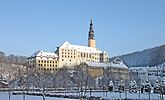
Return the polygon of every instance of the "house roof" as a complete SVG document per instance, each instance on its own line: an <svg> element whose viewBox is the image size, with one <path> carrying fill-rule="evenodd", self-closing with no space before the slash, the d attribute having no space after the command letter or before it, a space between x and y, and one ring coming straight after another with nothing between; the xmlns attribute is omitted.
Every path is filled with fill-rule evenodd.
<svg viewBox="0 0 165 100"><path fill-rule="evenodd" d="M106 68L110 67L123 68L128 69L128 68L125 64L121 63L123 64L117 64L112 62L110 63L103 63L89 62L85 62L88 66L93 67L99 67L100 68L101 67Z"/></svg>

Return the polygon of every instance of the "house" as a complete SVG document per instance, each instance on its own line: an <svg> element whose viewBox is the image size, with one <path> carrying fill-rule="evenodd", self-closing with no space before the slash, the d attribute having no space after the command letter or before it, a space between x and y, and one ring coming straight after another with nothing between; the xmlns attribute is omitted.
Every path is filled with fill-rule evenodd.
<svg viewBox="0 0 165 100"><path fill-rule="evenodd" d="M118 78L125 80L123 79L128 79L128 68L123 62L121 59L118 58L109 63L103 63L89 62L85 62L85 63L80 65L80 67L83 67L84 71L87 71L91 76L95 78L100 77L106 74L110 76L111 77L115 77L116 79L120 79Z"/></svg>

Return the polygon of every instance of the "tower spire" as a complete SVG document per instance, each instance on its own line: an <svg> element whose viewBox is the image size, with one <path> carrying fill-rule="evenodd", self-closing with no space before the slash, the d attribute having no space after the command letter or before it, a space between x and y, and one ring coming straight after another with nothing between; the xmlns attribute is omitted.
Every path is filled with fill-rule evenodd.
<svg viewBox="0 0 165 100"><path fill-rule="evenodd" d="M94 35L93 22L91 18L90 21L89 34L88 39L94 39Z"/></svg>
<svg viewBox="0 0 165 100"><path fill-rule="evenodd" d="M94 35L93 22L91 18L90 20L90 24L88 36L88 47L92 47L95 48L95 39Z"/></svg>

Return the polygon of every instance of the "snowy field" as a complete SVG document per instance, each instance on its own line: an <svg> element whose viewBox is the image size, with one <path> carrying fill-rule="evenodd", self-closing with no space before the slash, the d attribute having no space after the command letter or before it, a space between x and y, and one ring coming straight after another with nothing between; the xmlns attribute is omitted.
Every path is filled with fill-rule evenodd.
<svg viewBox="0 0 165 100"><path fill-rule="evenodd" d="M111 92L113 93L107 92L108 93L104 92L92 92L91 95L92 96L100 97L108 100L114 100L122 98L121 99L127 98L128 99L139 100L137 99L144 100L149 100L150 97L150 100L160 100L160 95L156 94L152 94L150 95L146 93L144 94L140 94L140 96L137 92L136 94L134 93L126 93L128 94L123 93ZM0 92L0 100L9 100L9 94L9 93ZM41 100L44 99L40 96L30 96L26 95L26 100ZM60 98L50 97L46 97L46 99L44 100L78 100L76 99L72 99ZM23 100L23 96L21 95L11 95L11 99L10 100ZM64 95L78 95L80 94L74 93L57 93L55 94ZM83 95L90 96L90 93L88 92L85 94ZM165 100L165 94L164 96L164 100ZM51 92L50 94L52 94Z"/></svg>
<svg viewBox="0 0 165 100"><path fill-rule="evenodd" d="M129 93L125 94L127 93L112 92L106 92L108 93L104 92L93 92L92 91L91 96L100 97L104 99L110 100L114 99L112 100L117 99L125 99L125 98L130 99L134 99L138 100L136 99L143 100L149 100L150 97L150 100L160 100L160 95L158 94L153 94L153 93L149 95L148 93L139 93L141 94L137 93ZM68 95L79 95L76 93L68 93ZM90 93L88 92L85 94L83 94L89 97L90 95ZM63 95L62 93L58 93L58 94ZM165 94L164 96L164 100L165 100Z"/></svg>
<svg viewBox="0 0 165 100"><path fill-rule="evenodd" d="M148 95L147 93L145 94L140 94L140 96L137 92L136 94L134 93L126 93L128 94L124 93L114 93L116 92L110 93L105 94L107 93L100 93L97 92L92 94L94 96L99 96L105 99L111 99L109 100L114 99L121 99L119 98L123 99L127 98L128 99L139 99L143 100L144 99L149 100L150 97L151 100L160 100L160 96L157 94L151 94L149 98L149 93ZM87 95L89 95L88 93Z"/></svg>
<svg viewBox="0 0 165 100"><path fill-rule="evenodd" d="M6 93L0 92L0 100L9 100L9 95L10 94ZM44 99L40 96L26 96L26 98L25 96L26 100L40 100ZM60 98L50 97L46 97L45 100L75 100L77 99L72 99ZM10 100L23 100L23 96L21 95L11 95L11 99Z"/></svg>

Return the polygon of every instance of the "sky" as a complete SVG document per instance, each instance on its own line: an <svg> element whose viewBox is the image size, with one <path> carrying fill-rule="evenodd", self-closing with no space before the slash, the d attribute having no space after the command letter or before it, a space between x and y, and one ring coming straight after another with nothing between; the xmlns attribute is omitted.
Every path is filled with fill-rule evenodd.
<svg viewBox="0 0 165 100"><path fill-rule="evenodd" d="M64 41L68 41L72 44L82 45L86 46L88 42L88 35L90 19L92 18L93 20L96 42L96 47L102 50L106 50L111 57L121 55L153 47L158 46L165 44L165 0L0 0L0 50L6 53L7 55L12 54L18 55L29 56L35 52L41 50L51 52L55 51L58 46L63 45Z"/></svg>

